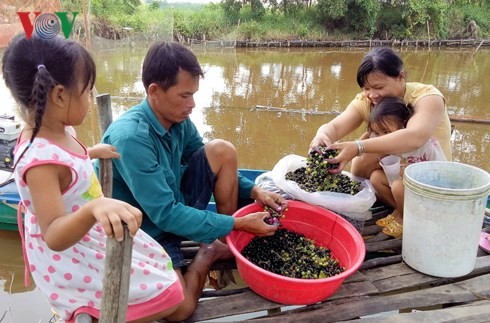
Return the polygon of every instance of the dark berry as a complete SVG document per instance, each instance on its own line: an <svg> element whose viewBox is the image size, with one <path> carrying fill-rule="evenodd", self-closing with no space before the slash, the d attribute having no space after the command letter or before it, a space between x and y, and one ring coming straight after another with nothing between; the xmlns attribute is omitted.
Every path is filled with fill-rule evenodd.
<svg viewBox="0 0 490 323"><path fill-rule="evenodd" d="M273 236L263 237L255 237L246 245L242 252L243 256L256 265L266 270L276 274L293 278L310 279L327 278L338 274L344 271L344 268L340 266L337 260L332 257L329 249L316 246L313 240L307 238L302 234L285 229L279 229Z"/></svg>

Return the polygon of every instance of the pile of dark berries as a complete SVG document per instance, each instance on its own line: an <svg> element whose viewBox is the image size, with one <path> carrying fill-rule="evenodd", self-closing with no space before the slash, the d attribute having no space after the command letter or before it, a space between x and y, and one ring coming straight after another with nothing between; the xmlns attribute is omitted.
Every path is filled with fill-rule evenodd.
<svg viewBox="0 0 490 323"><path fill-rule="evenodd" d="M254 237L245 247L241 254L254 264L270 272L291 278L310 279L327 278L343 272L345 268L340 266L337 259L332 259L330 249L316 246L313 240L307 238L302 234L285 229L278 229L273 236L261 237Z"/></svg>
<svg viewBox="0 0 490 323"><path fill-rule="evenodd" d="M268 212L270 215L264 219L264 221L266 224L273 225L277 225L282 226L280 219L285 217L284 212L287 211L287 207L286 209L281 211L282 212L278 212L271 208L267 206L264 206L264 211Z"/></svg>
<svg viewBox="0 0 490 323"><path fill-rule="evenodd" d="M326 191L356 195L361 189L359 182L342 173L334 174L330 174L328 170L338 168L338 164L329 164L326 159L334 158L338 154L338 150L329 150L324 147L320 147L321 153L314 151L310 152L307 161L306 167L301 167L293 171L286 173L285 178L296 182L300 188L308 192Z"/></svg>
<svg viewBox="0 0 490 323"><path fill-rule="evenodd" d="M337 169L339 165L338 163L327 163L327 159L335 158L338 154L338 150L332 149L328 149L323 146L317 148L317 150L311 150L308 157L307 163L307 167L314 168L318 170L325 168L326 170L333 169Z"/></svg>

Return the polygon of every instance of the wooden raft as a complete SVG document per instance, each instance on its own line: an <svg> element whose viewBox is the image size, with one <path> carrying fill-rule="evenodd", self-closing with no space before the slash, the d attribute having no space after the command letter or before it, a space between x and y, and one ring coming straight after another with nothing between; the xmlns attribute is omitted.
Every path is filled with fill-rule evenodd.
<svg viewBox="0 0 490 323"><path fill-rule="evenodd" d="M402 261L401 252L402 240L392 239L380 232L380 228L374 224L374 220L387 214L390 210L381 210L365 226L362 233L366 243L367 254L375 257L365 261L358 272L344 281L339 290L324 302L307 306L287 306L270 301L258 295L247 287L217 291L204 291L195 313L186 322L195 322L223 318L233 321L245 319L234 315L249 314L250 318L258 322L333 322L341 321L356 322L434 322L460 321L483 322L490 322L490 256L480 250L474 271L464 277L454 278L440 278L423 274L412 269ZM198 246L190 242L185 242L181 249L190 257ZM219 263L217 268L236 268L232 261L227 263ZM363 317L390 311L387 316Z"/></svg>

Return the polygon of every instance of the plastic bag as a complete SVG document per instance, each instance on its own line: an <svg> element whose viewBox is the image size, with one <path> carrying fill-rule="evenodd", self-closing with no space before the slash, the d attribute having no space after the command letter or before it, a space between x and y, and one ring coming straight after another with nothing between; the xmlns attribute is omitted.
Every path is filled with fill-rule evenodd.
<svg viewBox="0 0 490 323"><path fill-rule="evenodd" d="M322 191L310 193L300 188L296 182L290 180L286 180L285 176L288 172L293 171L301 167L306 167L307 158L297 155L292 154L284 157L278 161L272 170L270 175L276 186L288 194L295 199L299 200L328 209L334 212L339 213L357 220L366 220L370 219L372 215L370 209L376 200L375 192L373 187L369 180L353 177L350 173L343 171L342 173L360 182L361 191L354 195L334 192Z"/></svg>
<svg viewBox="0 0 490 323"><path fill-rule="evenodd" d="M288 200L294 200L294 198L290 195L278 187L277 186L272 178L271 173L272 175L271 171L267 171L269 172L265 172L258 176L255 180L255 184L260 187L266 190L277 194Z"/></svg>
<svg viewBox="0 0 490 323"><path fill-rule="evenodd" d="M280 195L284 198L288 200L296 200L292 196L285 192L276 185L273 180L271 176L272 171L268 171L263 173L257 177L255 181L256 185L266 190L276 193ZM339 212L335 212L339 215L346 220L351 224L361 233L364 226L364 220L354 219Z"/></svg>

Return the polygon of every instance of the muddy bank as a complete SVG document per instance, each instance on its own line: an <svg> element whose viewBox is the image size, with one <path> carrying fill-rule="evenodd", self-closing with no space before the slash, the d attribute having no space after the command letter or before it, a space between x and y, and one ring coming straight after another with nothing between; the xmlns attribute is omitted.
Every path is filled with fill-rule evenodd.
<svg viewBox="0 0 490 323"><path fill-rule="evenodd" d="M477 48L484 47L490 47L490 40L472 39L446 40L425 40L346 40L332 41L294 40L272 41L250 41L238 40L234 41L226 40L207 41L195 40L184 42L192 46L217 47L378 47L382 46L405 47L415 48L420 47L473 47Z"/></svg>

